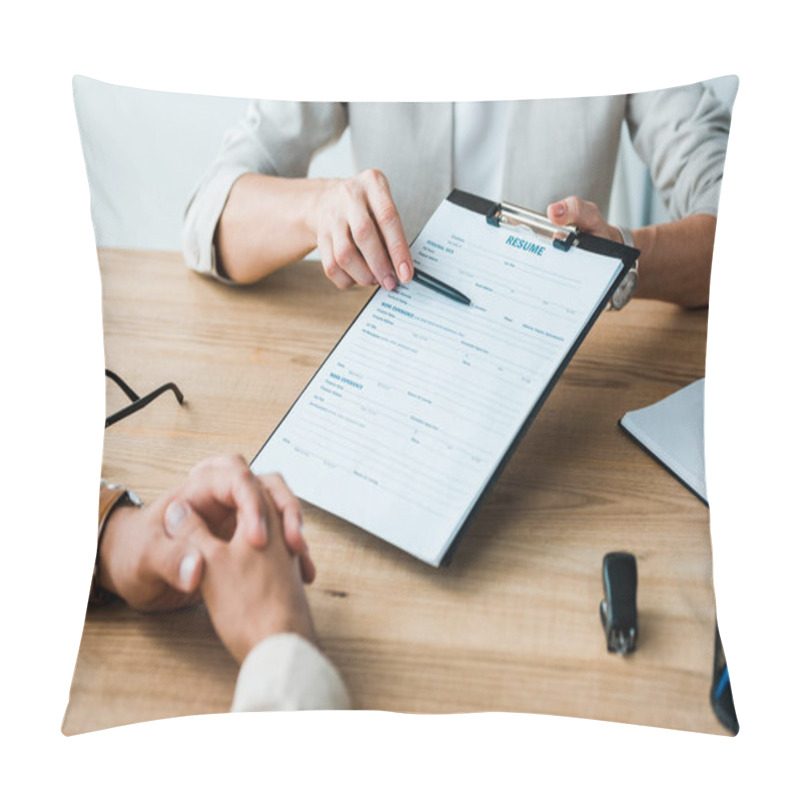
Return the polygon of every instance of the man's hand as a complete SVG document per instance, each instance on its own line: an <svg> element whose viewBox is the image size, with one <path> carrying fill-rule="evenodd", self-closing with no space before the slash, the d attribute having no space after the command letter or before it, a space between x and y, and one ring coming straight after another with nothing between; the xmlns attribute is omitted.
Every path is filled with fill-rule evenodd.
<svg viewBox="0 0 800 800"><path fill-rule="evenodd" d="M315 569L302 533L302 516L300 503L279 474L256 476L251 472L247 463L240 455L209 458L196 465L189 474L186 482L174 493L173 498L187 501L204 520L211 531L223 539L230 540L238 531L252 547L259 548L267 545L268 529L269 496L281 513L284 533L289 550L299 556L303 578L308 584L314 580Z"/></svg>
<svg viewBox="0 0 800 800"><path fill-rule="evenodd" d="M413 264L400 217L391 195L387 179L379 170L368 170L351 179L325 181L316 205L315 224L317 244L325 274L341 290L356 284L365 286L379 284L391 292L399 282L406 283L413 277Z"/></svg>
<svg viewBox="0 0 800 800"><path fill-rule="evenodd" d="M98 580L102 587L121 597L129 606L144 611L164 610L184 606L200 600L197 591L203 571L203 554L185 541L175 540L167 534L165 516L167 507L176 499L192 505L205 520L208 530L224 540L237 536L252 549L267 547L270 538L286 535L288 548L299 557L302 576L308 583L314 579L315 569L301 531L302 522L300 504L279 475L254 476L240 456L211 458L197 465L179 488L164 495L147 508L117 507L108 519L100 547ZM268 521L277 506L284 522L271 529Z"/></svg>
<svg viewBox="0 0 800 800"><path fill-rule="evenodd" d="M187 542L178 542L166 535L162 521L164 512L170 498L165 496L146 508L121 506L115 509L107 520L104 534L100 544L98 581L103 588L122 598L130 606L141 611L158 611L182 607L199 601L198 589L203 568L201 551Z"/></svg>
<svg viewBox="0 0 800 800"><path fill-rule="evenodd" d="M287 549L281 529L281 522L277 507L267 500L267 526L270 532L269 540L265 547L255 551L240 530L227 542L211 534L204 521L185 500L176 499L166 508L167 531L174 541L202 552L205 568L201 585L202 595L217 634L240 665L253 647L269 636L285 632L294 632L314 642L314 631L297 560Z"/></svg>

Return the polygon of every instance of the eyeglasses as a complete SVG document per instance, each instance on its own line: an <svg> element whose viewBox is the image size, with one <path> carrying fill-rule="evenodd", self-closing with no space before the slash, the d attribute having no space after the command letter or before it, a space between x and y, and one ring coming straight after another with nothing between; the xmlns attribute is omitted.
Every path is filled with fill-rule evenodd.
<svg viewBox="0 0 800 800"><path fill-rule="evenodd" d="M115 373L106 368L105 375L117 384L131 401L129 405L107 417L105 423L106 428L141 409L165 392L172 391L180 405L184 404L184 396L178 387L172 382L167 383L141 397L121 378Z"/></svg>

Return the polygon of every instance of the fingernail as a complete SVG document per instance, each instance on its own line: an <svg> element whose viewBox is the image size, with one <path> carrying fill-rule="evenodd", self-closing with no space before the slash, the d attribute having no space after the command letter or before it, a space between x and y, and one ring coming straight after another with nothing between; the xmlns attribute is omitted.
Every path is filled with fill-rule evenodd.
<svg viewBox="0 0 800 800"><path fill-rule="evenodd" d="M560 202L553 205L553 211L554 215L558 216L562 216L566 211L566 207L564 203Z"/></svg>
<svg viewBox="0 0 800 800"><path fill-rule="evenodd" d="M382 284L383 288L388 291L393 291L396 287L396 281L392 276L388 276L384 278Z"/></svg>
<svg viewBox="0 0 800 800"><path fill-rule="evenodd" d="M192 580L198 564L200 557L198 553L193 551L186 554L181 561L179 568L179 583L184 590L189 591L193 588L192 584Z"/></svg>
<svg viewBox="0 0 800 800"><path fill-rule="evenodd" d="M186 517L186 510L183 504L179 501L174 501L166 508L164 520L167 533L173 535L177 532Z"/></svg>
<svg viewBox="0 0 800 800"><path fill-rule="evenodd" d="M409 266L406 261L402 261L398 268L398 274L401 281L406 282L411 279L411 271Z"/></svg>

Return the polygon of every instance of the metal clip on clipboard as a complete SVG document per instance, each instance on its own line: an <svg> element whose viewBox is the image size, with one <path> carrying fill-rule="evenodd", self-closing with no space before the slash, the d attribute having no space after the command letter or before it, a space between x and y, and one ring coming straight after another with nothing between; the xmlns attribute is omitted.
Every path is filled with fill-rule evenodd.
<svg viewBox="0 0 800 800"><path fill-rule="evenodd" d="M579 232L576 226L559 226L551 222L547 217L517 205L503 202L494 205L486 216L486 222L496 227L524 227L541 237L551 240L554 247L563 251L568 251L573 244L579 244L578 238Z"/></svg>

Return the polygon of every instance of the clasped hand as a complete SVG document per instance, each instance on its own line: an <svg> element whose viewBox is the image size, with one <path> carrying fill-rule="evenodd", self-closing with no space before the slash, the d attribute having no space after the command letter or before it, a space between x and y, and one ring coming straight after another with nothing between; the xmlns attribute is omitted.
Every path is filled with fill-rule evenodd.
<svg viewBox="0 0 800 800"><path fill-rule="evenodd" d="M312 639L313 631L301 580L311 583L316 572L302 533L301 505L278 474L254 476L241 456L211 458L198 464L180 487L143 508L120 507L110 516L100 547L99 583L140 611L176 609L204 599L217 633L239 662L259 640L272 633L291 630Z"/></svg>

